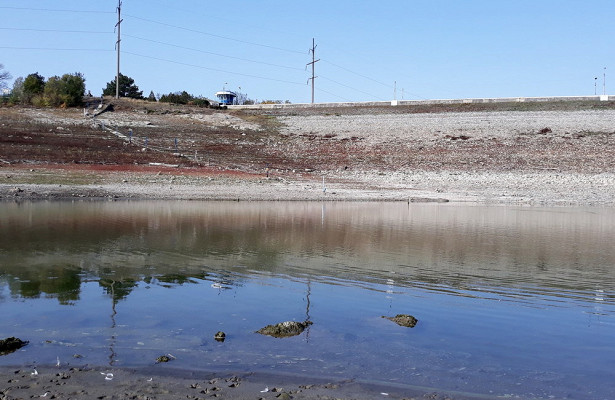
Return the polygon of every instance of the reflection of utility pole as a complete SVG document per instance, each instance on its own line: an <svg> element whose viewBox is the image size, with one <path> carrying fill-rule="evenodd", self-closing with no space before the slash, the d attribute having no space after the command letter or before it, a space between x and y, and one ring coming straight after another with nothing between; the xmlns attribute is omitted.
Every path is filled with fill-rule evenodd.
<svg viewBox="0 0 615 400"><path fill-rule="evenodd" d="M315 63L321 60L315 60L315 49L316 47L314 37L313 39L313 45L310 51L312 54L312 60L310 63L306 64L306 68L310 64L312 68L312 74L311 78L308 79L308 83L311 79L311 104L314 104L314 88L315 82L314 82L316 77L315 74Z"/></svg>
<svg viewBox="0 0 615 400"><path fill-rule="evenodd" d="M115 281L112 281L111 286L112 307L111 322L111 327L112 333L111 338L110 345L109 366L113 366L116 358L116 354L114 348L116 339L115 332L116 324L115 317L117 313L116 310L116 306L117 302L115 297L114 288Z"/></svg>
<svg viewBox="0 0 615 400"><path fill-rule="evenodd" d="M311 281L309 277L307 281L307 285L306 302L307 300L306 309L306 321L310 321L310 305L311 285ZM306 341L309 341L310 325L308 324L306 328Z"/></svg>

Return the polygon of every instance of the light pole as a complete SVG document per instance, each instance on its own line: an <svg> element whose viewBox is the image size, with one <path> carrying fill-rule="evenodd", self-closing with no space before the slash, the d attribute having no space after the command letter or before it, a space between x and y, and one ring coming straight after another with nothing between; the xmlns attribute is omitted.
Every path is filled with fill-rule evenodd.
<svg viewBox="0 0 615 400"><path fill-rule="evenodd" d="M603 78L603 95L606 95L606 67L604 67Z"/></svg>
<svg viewBox="0 0 615 400"><path fill-rule="evenodd" d="M595 91L594 95L597 95L597 79L599 78L595 77L594 80L595 78L595 86L594 84L595 88L594 87Z"/></svg>

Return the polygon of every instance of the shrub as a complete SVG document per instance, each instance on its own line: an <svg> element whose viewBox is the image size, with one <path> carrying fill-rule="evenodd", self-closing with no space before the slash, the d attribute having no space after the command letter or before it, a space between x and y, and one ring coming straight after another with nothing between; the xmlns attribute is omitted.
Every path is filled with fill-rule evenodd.
<svg viewBox="0 0 615 400"><path fill-rule="evenodd" d="M186 104L195 105L201 107L208 107L210 104L209 100L203 98L199 98L192 95L185 91L180 92L170 93L169 94L161 96L159 100L161 102L171 103L178 104Z"/></svg>
<svg viewBox="0 0 615 400"><path fill-rule="evenodd" d="M138 86L135 84L134 79L119 73L119 97L125 97L137 99L143 99L143 92L139 90ZM106 88L103 89L103 95L108 96L116 96L116 81L115 77L112 81L108 82Z"/></svg>
<svg viewBox="0 0 615 400"><path fill-rule="evenodd" d="M201 98L196 98L192 100L191 104L192 104L199 107L209 107L210 105L210 104L209 100Z"/></svg>
<svg viewBox="0 0 615 400"><path fill-rule="evenodd" d="M22 102L27 104L31 102L32 98L35 96L43 93L45 85L45 78L37 73L29 74L23 82L23 88L21 100Z"/></svg>
<svg viewBox="0 0 615 400"><path fill-rule="evenodd" d="M61 77L55 76L49 78L44 87L44 105L49 106L58 106L63 105L67 107L72 107L81 105L85 90L85 80L80 72L73 74L65 74Z"/></svg>

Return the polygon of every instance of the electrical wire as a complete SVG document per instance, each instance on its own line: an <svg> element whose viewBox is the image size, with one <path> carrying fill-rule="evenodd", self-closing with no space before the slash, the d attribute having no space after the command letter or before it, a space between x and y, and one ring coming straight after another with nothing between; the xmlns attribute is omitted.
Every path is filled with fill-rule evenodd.
<svg viewBox="0 0 615 400"><path fill-rule="evenodd" d="M21 7L0 6L0 9L10 9L17 10L34 11L57 12L62 12L83 13L87 13L108 14L115 14L115 12L109 11L98 11L78 10L56 9L35 8Z"/></svg>
<svg viewBox="0 0 615 400"><path fill-rule="evenodd" d="M324 62L341 69L345 71L361 77L379 84L384 86L390 89L394 89L394 86L387 84L367 76L336 64L329 61L325 59L321 59L321 61L325 61ZM420 99L427 100L427 99L415 93L409 92L407 92L409 94ZM406 92L405 90L403 91Z"/></svg>
<svg viewBox="0 0 615 400"><path fill-rule="evenodd" d="M190 32L209 36L231 41L262 47L283 51L287 52L300 54L304 54L304 52L288 49L278 47L264 44L246 41L242 40L219 35L206 32L183 27L162 22L139 17L132 15L127 14L124 16L131 18L147 22L161 25Z"/></svg>
<svg viewBox="0 0 615 400"><path fill-rule="evenodd" d="M0 27L1 30L27 31L42 32L46 32L69 33L79 33L102 34L110 34L114 32L111 32L95 31L73 30L66 30L46 29L24 28L18 28Z"/></svg>
<svg viewBox="0 0 615 400"><path fill-rule="evenodd" d="M191 51L223 57L232 59L254 63L288 69L292 70L303 71L303 69L295 67L287 66L271 63L258 61L244 58L226 55L207 51L189 47L159 41L140 37L127 34L123 34L123 36L141 40L173 47Z"/></svg>
<svg viewBox="0 0 615 400"><path fill-rule="evenodd" d="M126 17L173 28L236 42L288 52L298 54L304 54L304 52L259 43L251 42L211 33L175 25L127 14ZM242 58L169 43L153 40L131 35L123 35L135 39L187 50L248 62L292 70L300 71L300 68ZM123 51L123 53L181 65L221 72L242 76L299 85L301 83L295 82L217 69L139 54ZM97 11L66 9L57 9L22 7L0 6L0 9L6 9L32 11L109 14L115 14L115 11ZM45 32L91 34L108 34L112 32L92 31L45 29L0 27L1 30ZM0 46L2 49L23 50L66 51L113 51L104 49L64 48L24 47ZM393 86L324 59L320 60L340 69L389 88ZM364 91L323 76L319 77L338 85L381 100L380 98ZM322 89L316 88L320 91L347 101L349 100ZM411 95L421 98L420 96L410 93Z"/></svg>
<svg viewBox="0 0 615 400"><path fill-rule="evenodd" d="M354 71L331 62L325 59L321 59L321 61L325 61L324 62L351 73L353 74L372 81L379 84L392 89L393 87L394 86L379 81Z"/></svg>
<svg viewBox="0 0 615 400"><path fill-rule="evenodd" d="M335 94L320 88L316 87L315 88L316 91L325 93L337 98L341 99L348 102L353 102L353 100L348 99Z"/></svg>
<svg viewBox="0 0 615 400"><path fill-rule="evenodd" d="M319 75L318 77L334 83L336 84L361 93L375 98L384 101L388 101L385 99L383 99L370 93L361 90L347 85L336 81L326 77Z"/></svg>
<svg viewBox="0 0 615 400"><path fill-rule="evenodd" d="M155 57L145 55L126 51L122 51L122 53L145 58L181 65L202 69L213 71L220 72L241 76L254 78L272 81L291 84L304 86L304 84L298 82L288 81L280 79L270 78L261 76L239 73L226 70L218 69L192 64L171 60Z"/></svg>
<svg viewBox="0 0 615 400"><path fill-rule="evenodd" d="M225 18L218 15L214 15L209 12L211 10L208 10L207 14L193 10L183 9L179 7L175 4L173 4L173 10L187 14L191 16L199 16L203 19L214 19L229 24L234 25L241 24L242 28L247 29L251 31L258 30L266 32L270 34L276 35L281 34L279 30L268 28L261 25L257 24L246 23L246 21L242 21L238 22L237 20L229 18ZM163 2L152 0L148 0L149 3L156 3L161 6L168 7L168 5ZM289 32L285 32L285 37L288 37ZM255 22L255 20L253 19L250 21Z"/></svg>
<svg viewBox="0 0 615 400"><path fill-rule="evenodd" d="M5 46L0 46L1 49L22 50L37 50L60 51L96 51L105 52L116 51L109 49L104 49L70 48L55 48L33 47L25 47Z"/></svg>

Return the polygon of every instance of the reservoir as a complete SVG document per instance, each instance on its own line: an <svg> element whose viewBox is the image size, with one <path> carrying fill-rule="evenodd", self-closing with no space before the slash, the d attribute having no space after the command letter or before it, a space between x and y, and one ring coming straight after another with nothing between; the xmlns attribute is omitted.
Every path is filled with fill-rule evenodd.
<svg viewBox="0 0 615 400"><path fill-rule="evenodd" d="M171 361L163 367L195 371L256 372L371 382L399 387L417 387L476 395L532 399L615 399L615 210L610 208L495 206L441 203L295 202L211 202L183 201L87 202L0 202L0 339L16 336L30 343L14 353L0 356L0 365L24 368L57 364L133 367L151 367L161 355L171 355ZM278 338L255 333L264 326L286 321L312 322L297 336ZM386 318L408 313L418 320L414 327L400 326ZM217 332L225 332L224 342L213 339Z"/></svg>

